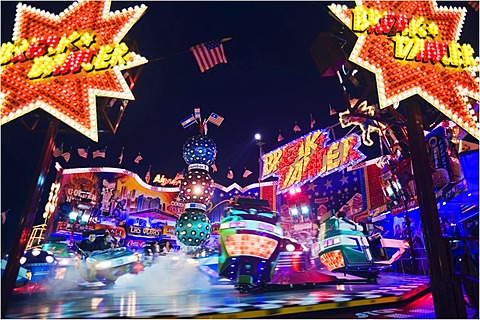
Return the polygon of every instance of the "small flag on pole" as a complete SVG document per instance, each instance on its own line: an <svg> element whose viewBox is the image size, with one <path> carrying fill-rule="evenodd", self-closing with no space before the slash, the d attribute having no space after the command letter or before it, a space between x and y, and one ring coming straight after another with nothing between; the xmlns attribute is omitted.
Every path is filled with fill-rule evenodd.
<svg viewBox="0 0 480 320"><path fill-rule="evenodd" d="M179 172L178 171L175 177L174 176L174 180L178 180L176 181L183 179L184 177L184 170L183 170Z"/></svg>
<svg viewBox="0 0 480 320"><path fill-rule="evenodd" d="M142 159L143 161L143 158L140 154L139 152L138 156L134 159L134 162L138 164Z"/></svg>
<svg viewBox="0 0 480 320"><path fill-rule="evenodd" d="M246 178L252 174L253 172L249 170L246 168L245 169L245 170L243 174L243 178Z"/></svg>
<svg viewBox="0 0 480 320"><path fill-rule="evenodd" d="M329 108L330 116L338 114L337 113L337 112L329 103Z"/></svg>
<svg viewBox="0 0 480 320"><path fill-rule="evenodd" d="M151 165L150 165L145 177L145 180L147 184L149 183L150 179L151 172L150 174L151 169Z"/></svg>
<svg viewBox="0 0 480 320"><path fill-rule="evenodd" d="M122 164L123 158L124 147L122 147L121 153L119 157L118 156L119 162L119 164Z"/></svg>
<svg viewBox="0 0 480 320"><path fill-rule="evenodd" d="M70 151L63 153L61 155L65 160L68 163L70 159L71 155L72 148L71 147Z"/></svg>
<svg viewBox="0 0 480 320"><path fill-rule="evenodd" d="M231 169L228 171L227 178L229 179L233 179L234 177L233 171Z"/></svg>
<svg viewBox="0 0 480 320"><path fill-rule="evenodd" d="M215 163L212 163L211 168L212 168L212 172L217 172L218 171L217 167Z"/></svg>
<svg viewBox="0 0 480 320"><path fill-rule="evenodd" d="M300 132L301 130L301 129L298 125L296 121L295 124L295 125L293 129L294 132Z"/></svg>
<svg viewBox="0 0 480 320"><path fill-rule="evenodd" d="M279 134L277 138L278 143L279 142L283 140L284 140L284 138L281 133L281 130L279 130Z"/></svg>
<svg viewBox="0 0 480 320"><path fill-rule="evenodd" d="M87 158L88 157L89 147L87 148L78 148L77 151L79 156L83 158Z"/></svg>
<svg viewBox="0 0 480 320"><path fill-rule="evenodd" d="M207 135L208 129L207 123L208 123L207 119L204 119L203 124L203 129L204 135Z"/></svg>
<svg viewBox="0 0 480 320"><path fill-rule="evenodd" d="M53 155L54 157L58 157L62 155L63 151L63 141L60 147L58 147L56 146L53 151Z"/></svg>
<svg viewBox="0 0 480 320"><path fill-rule="evenodd" d="M222 42L225 40L216 40L204 43L194 46L190 48L202 73L220 63L227 63L227 60L224 51Z"/></svg>
<svg viewBox="0 0 480 320"><path fill-rule="evenodd" d="M200 119L201 117L201 113L200 108L194 108L194 115L195 119Z"/></svg>
<svg viewBox="0 0 480 320"><path fill-rule="evenodd" d="M220 126L222 123L224 119L225 118L221 116L213 112L212 112L207 120L207 122L210 122L218 126Z"/></svg>
<svg viewBox="0 0 480 320"><path fill-rule="evenodd" d="M102 149L99 149L95 151L92 153L93 157L93 158L102 157L100 158L105 158L106 156L106 148Z"/></svg>
<svg viewBox="0 0 480 320"><path fill-rule="evenodd" d="M181 119L181 124L184 129L195 123L196 123L196 121L194 115L190 114L192 115L190 115L182 120Z"/></svg>
<svg viewBox="0 0 480 320"><path fill-rule="evenodd" d="M313 117L311 113L310 116L310 121L311 119L310 123L310 127L312 130L314 126L316 122L316 121Z"/></svg>

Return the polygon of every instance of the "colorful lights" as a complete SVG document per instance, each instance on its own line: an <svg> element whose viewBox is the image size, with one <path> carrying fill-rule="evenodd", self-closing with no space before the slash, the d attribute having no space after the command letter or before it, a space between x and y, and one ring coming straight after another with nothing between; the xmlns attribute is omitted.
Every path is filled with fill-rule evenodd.
<svg viewBox="0 0 480 320"><path fill-rule="evenodd" d="M262 179L272 176L280 176L278 190L281 194L291 188L299 187L309 181L313 180L318 177L322 177L351 165L358 163L365 159L365 155L358 150L361 143L360 136L353 134L345 137L328 145L329 137L329 131L316 130L262 156L264 167L263 165Z"/></svg>
<svg viewBox="0 0 480 320"><path fill-rule="evenodd" d="M12 42L3 43L0 50L1 74L1 92L0 96L1 108L0 116L2 125L38 108L44 110L94 141L98 140L96 101L96 96L102 96L130 100L134 99L129 87L124 78L121 71L147 63L146 59L130 51L126 44L120 41L146 10L146 6L125 9L121 11L110 12L111 1L98 1L80 0L58 15L53 14L25 5L18 4Z"/></svg>
<svg viewBox="0 0 480 320"><path fill-rule="evenodd" d="M351 125L355 125L359 126L362 132L362 141L364 145L369 146L373 145L373 141L370 136L371 132L376 132L382 134L381 130L386 126L381 123L365 117L358 116L354 116L350 115L350 110L347 109L345 112L339 112L339 121L343 129ZM366 100L360 104L356 110L356 113L364 114L367 116L375 116L375 106L369 106ZM354 107L358 100L353 98L350 102L351 106Z"/></svg>
<svg viewBox="0 0 480 320"><path fill-rule="evenodd" d="M276 240L261 236L250 234L233 234L225 237L225 247L227 251L229 256L250 256L257 257L265 259L269 259L273 253L277 246L278 241Z"/></svg>
<svg viewBox="0 0 480 320"><path fill-rule="evenodd" d="M326 266L329 271L332 271L340 268L345 267L345 264L341 250L336 250L329 252L325 253L320 256L320 261Z"/></svg>
<svg viewBox="0 0 480 320"><path fill-rule="evenodd" d="M471 105L463 99L468 96L476 100L480 99L479 80L476 73L479 69L479 58L474 56L474 51L470 44L458 44L466 11L462 8L449 8L437 7L436 1L431 1L357 1L357 6L352 9L339 5L332 4L329 8L343 23L357 34L358 39L349 59L353 62L376 74L380 108L385 108L409 97L418 94L474 137L480 138L480 125Z"/></svg>

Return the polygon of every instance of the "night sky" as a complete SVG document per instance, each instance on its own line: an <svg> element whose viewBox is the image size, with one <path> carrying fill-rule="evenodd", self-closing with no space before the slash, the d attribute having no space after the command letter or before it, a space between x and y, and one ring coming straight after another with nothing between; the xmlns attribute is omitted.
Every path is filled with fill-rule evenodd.
<svg viewBox="0 0 480 320"><path fill-rule="evenodd" d="M64 168L109 166L118 167L118 157L124 146L124 160L120 167L133 171L143 178L151 165L152 180L157 173L173 178L177 172L187 168L182 156L182 146L187 138L199 132L195 125L183 130L180 120L192 113L195 107L201 107L202 118L214 112L226 118L220 127L209 124L208 134L217 144L217 172L211 174L216 182L225 185L236 182L243 187L258 180L258 148L255 144L254 133L260 133L265 144L263 151L268 152L310 131L310 113L316 121L314 129L324 128L338 123L338 116L329 116L329 103L338 111L344 111L341 87L337 77L321 77L309 49L320 32L329 32L335 20L328 14L327 5L334 2L153 2L117 1L112 3L111 11L145 3L148 7L145 14L131 29L127 36L137 42L140 54L148 59L133 90L136 100L129 102L125 115L116 134L100 133L98 144L63 125L56 139L57 146L63 143L65 152L73 148L70 161L66 163L63 158L55 158ZM2 211L11 208L16 215L24 208L35 167L41 157L40 151L49 117L42 111L38 111L41 121L38 130L30 131L17 119L3 126L1 133L2 184L1 205ZM223 43L228 63L218 65L202 74L189 48L200 43L231 36L231 41ZM464 0L452 4L467 7L466 23L460 42L471 42L478 57L478 12L474 12ZM17 2L1 1L1 42L11 41ZM33 6L57 14L69 6L72 2L28 2ZM106 158L79 158L76 148L90 147L90 152L108 146ZM379 145L377 141L373 147L360 147L369 158L380 155ZM338 139L350 130L335 126L335 134ZM245 167L254 173L246 179L241 177ZM232 180L225 178L230 167L236 177ZM133 161L140 151L143 159L138 165ZM296 121L302 132L292 132ZM285 140L276 142L280 129ZM47 180L51 181L55 175L53 168ZM353 8L354 2L343 2ZM353 87L350 95L357 97Z"/></svg>

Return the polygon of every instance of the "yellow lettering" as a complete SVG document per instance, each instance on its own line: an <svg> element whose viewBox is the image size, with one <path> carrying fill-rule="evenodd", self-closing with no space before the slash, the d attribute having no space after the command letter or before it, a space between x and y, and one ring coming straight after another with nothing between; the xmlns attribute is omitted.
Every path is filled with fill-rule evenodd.
<svg viewBox="0 0 480 320"><path fill-rule="evenodd" d="M274 151L263 156L264 165L263 166L263 174L261 175L265 176L271 173L276 171L278 168L279 162L282 155L282 149L278 149Z"/></svg>
<svg viewBox="0 0 480 320"><path fill-rule="evenodd" d="M309 156L317 147L316 142L317 138L319 137L321 132L319 131L317 131L312 134L309 134L309 135L305 137L304 146L304 154L305 156Z"/></svg>
<svg viewBox="0 0 480 320"><path fill-rule="evenodd" d="M27 75L29 79L33 79L44 78L51 76L55 67L56 66L60 66L64 64L67 58L68 53L64 53L54 56L56 57L42 56L34 58L32 66L29 71Z"/></svg>
<svg viewBox="0 0 480 320"><path fill-rule="evenodd" d="M3 65L10 63L15 49L16 48L14 44L10 42L8 42L2 44L0 50L0 64Z"/></svg>
<svg viewBox="0 0 480 320"><path fill-rule="evenodd" d="M355 32L364 32L372 25L377 24L382 17L382 14L378 10L374 9L367 8L362 6L358 6L351 10L353 14L353 19L352 30Z"/></svg>
<svg viewBox="0 0 480 320"><path fill-rule="evenodd" d="M341 159L339 157L339 151L338 151L340 143L338 142L334 142L328 147L327 154L327 170L329 171L338 167L340 163Z"/></svg>

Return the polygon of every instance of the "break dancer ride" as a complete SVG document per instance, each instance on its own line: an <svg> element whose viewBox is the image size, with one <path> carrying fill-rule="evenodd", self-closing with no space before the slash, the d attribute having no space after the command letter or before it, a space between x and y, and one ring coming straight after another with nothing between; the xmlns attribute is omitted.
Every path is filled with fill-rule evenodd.
<svg viewBox="0 0 480 320"><path fill-rule="evenodd" d="M112 286L119 277L128 273L137 273L136 267L139 260L139 256L130 250L124 247L116 248L108 248L99 246L90 248L86 247L81 244L77 244L79 254L76 258L75 264L80 276L89 283L100 282L107 286ZM102 238L106 236L105 230L85 231L82 237L92 239L92 243L99 240L103 241Z"/></svg>
<svg viewBox="0 0 480 320"><path fill-rule="evenodd" d="M246 293L252 290L266 288L267 285L284 285L309 284L332 282L334 278L309 269L308 250L296 241L284 237L282 228L276 225L278 216L276 212L269 210L269 201L243 198L237 198L232 206L226 208L225 217L221 222L219 231L220 235L220 255L218 259L219 276L235 281L235 288L242 293Z"/></svg>
<svg viewBox="0 0 480 320"><path fill-rule="evenodd" d="M368 237L352 222L348 222L355 227L348 228L342 227L343 223L342 218L331 217L320 225L319 240L319 244L320 248L319 255L322 264L326 266L329 271L340 272L363 278L370 283L377 283L378 274L384 269L390 266L394 262L398 260L409 245L406 241L394 239L385 239L378 234Z"/></svg>

